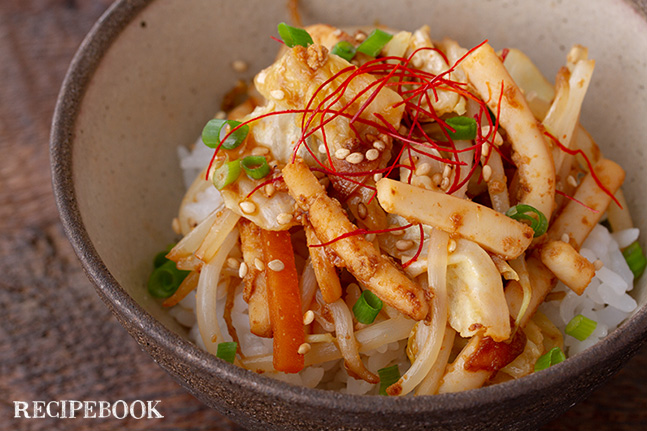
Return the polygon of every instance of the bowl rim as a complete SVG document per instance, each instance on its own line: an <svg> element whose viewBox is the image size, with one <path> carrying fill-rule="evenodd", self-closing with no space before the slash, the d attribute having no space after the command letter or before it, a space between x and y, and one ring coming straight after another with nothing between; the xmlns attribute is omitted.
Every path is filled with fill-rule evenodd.
<svg viewBox="0 0 647 431"><path fill-rule="evenodd" d="M73 162L74 128L87 87L103 56L110 48L120 32L134 21L139 13L156 0L119 0L112 4L94 25L79 47L66 74L58 98L53 118L50 139L50 152L53 190L64 231L84 269L99 295L121 322L131 322L135 328L147 328L143 331L148 340L143 341L135 336L133 329L124 325L146 352L152 355L152 344L156 344L190 366L235 383L244 389L265 394L283 401L320 408L324 406L340 411L354 412L411 413L442 411L460 411L485 403L501 403L527 396L529 392L539 392L558 387L569 378L596 364L608 363L619 358L627 359L638 350L647 334L647 305L643 305L617 330L587 350L546 370L515 380L464 392L417 397L387 397L345 394L331 391L295 386L257 374L218 359L169 329L141 307L119 284L102 261L85 228L78 205L73 180ZM180 383L197 395L184 381ZM605 380L590 383L596 387Z"/></svg>

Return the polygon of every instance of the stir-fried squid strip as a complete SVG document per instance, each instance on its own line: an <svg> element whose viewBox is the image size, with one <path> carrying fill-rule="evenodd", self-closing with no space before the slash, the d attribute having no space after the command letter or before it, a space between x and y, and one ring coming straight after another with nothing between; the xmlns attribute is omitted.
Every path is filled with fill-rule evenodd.
<svg viewBox="0 0 647 431"><path fill-rule="evenodd" d="M261 234L268 296L268 300L273 336L273 364L275 370L290 373L296 373L302 370L304 366L304 357L300 347L305 343L305 339L301 301L301 295L290 234L288 231L272 231L262 230Z"/></svg>
<svg viewBox="0 0 647 431"><path fill-rule="evenodd" d="M412 223L420 223L427 224L450 233L454 233L477 243L487 250L508 259L514 259L526 250L532 241L534 232L529 226L514 220L492 209L465 199L461 199L439 192L423 189L389 179L384 178L377 182L377 196L380 203L387 212L398 214ZM482 227L488 225L488 230Z"/></svg>
<svg viewBox="0 0 647 431"><path fill-rule="evenodd" d="M266 283L265 276L262 272L262 268L258 262L262 263L263 255L263 251L261 237L261 228L246 219L239 221L239 227L241 243L241 250L244 262L243 270L238 275L243 275L244 289L243 297L248 304L248 310L250 326L250 331L259 337L272 338L272 330L270 318Z"/></svg>
<svg viewBox="0 0 647 431"><path fill-rule="evenodd" d="M451 327L447 326L445 329L444 335L438 356L432 368L416 389L415 395L432 395L437 393L447 366L454 342L456 333Z"/></svg>
<svg viewBox="0 0 647 431"><path fill-rule="evenodd" d="M573 134L577 127L580 111L593 72L595 61L586 59L586 49L576 45L569 52L569 60L573 60L572 70L566 67L562 67L556 77L556 94L550 109L542 123L548 132L554 136L566 147L570 147ZM565 153L555 146L553 153L556 172L560 172Z"/></svg>
<svg viewBox="0 0 647 431"><path fill-rule="evenodd" d="M348 235L357 230L356 226L351 223L345 215L339 202L327 196L325 190L303 162L298 159L293 163L286 165L283 171L283 176L291 194L313 227L318 238L340 257L343 264L357 280L387 303L415 320L421 320L426 317L429 309L425 292L393 264L390 259L382 255L373 244L367 241L360 235L343 236Z"/></svg>
<svg viewBox="0 0 647 431"><path fill-rule="evenodd" d="M174 294L165 300L162 304L162 306L167 307L171 307L177 305L181 301L192 291L197 288L198 283L200 275L200 271L192 271L182 282Z"/></svg>
<svg viewBox="0 0 647 431"><path fill-rule="evenodd" d="M204 262L209 262L213 259L227 235L236 225L241 216L227 209L223 209L219 217L209 230L200 247L196 250L194 254L196 257Z"/></svg>
<svg viewBox="0 0 647 431"><path fill-rule="evenodd" d="M223 337L215 310L217 305L218 287L222 267L228 255L237 242L239 234L238 230L234 229L227 235L213 260L203 266L198 284L196 296L196 316L201 338L209 353L216 355L218 343L223 342Z"/></svg>
<svg viewBox="0 0 647 431"><path fill-rule="evenodd" d="M337 343L344 359L346 367L352 377L360 378L370 383L379 383L379 378L367 369L360 358L357 342L354 333L352 315L347 305L342 299L338 300L328 305L334 317L336 337Z"/></svg>
<svg viewBox="0 0 647 431"><path fill-rule="evenodd" d="M613 232L617 232L623 230L633 228L634 224L628 208L628 205L621 188L619 188L614 195L616 199L620 204L622 208L614 202L609 204L607 208L607 216Z"/></svg>
<svg viewBox="0 0 647 431"><path fill-rule="evenodd" d="M541 260L555 275L561 281L578 295L582 294L591 281L595 274L595 266L580 254L568 243L567 244L559 240L555 241L550 241L543 245L540 252Z"/></svg>
<svg viewBox="0 0 647 431"><path fill-rule="evenodd" d="M413 320L405 318L401 316L392 319L388 319L374 324L355 332L355 337L359 346L359 353L366 353L388 344L402 340L407 339L415 323ZM308 366L340 359L342 356L336 344L331 340L325 342L312 345L311 350L305 355L305 365ZM244 367L251 370L259 372L269 372L274 371L272 364L272 355L260 355L262 356L250 357L241 360Z"/></svg>
<svg viewBox="0 0 647 431"><path fill-rule="evenodd" d="M551 154L541 129L529 108L521 92L490 45L484 44L478 48L460 64L466 73L470 83L492 111L499 114L499 122L509 136L513 150L512 159L518 169L519 179L521 184L519 202L533 206L549 219L553 209L555 190L555 171Z"/></svg>
<svg viewBox="0 0 647 431"><path fill-rule="evenodd" d="M447 366L446 371L440 382L437 393L452 393L472 389L480 388L492 375L492 371L484 370L468 371L466 368L466 360L477 351L483 336L478 335L471 338L467 345L463 349L458 356L455 361Z"/></svg>
<svg viewBox="0 0 647 431"><path fill-rule="evenodd" d="M309 223L305 222L303 224L309 248L311 264L315 274L317 282L323 298L327 303L331 304L341 298L342 290L336 268L328 257L324 247L320 246L321 243Z"/></svg>
<svg viewBox="0 0 647 431"><path fill-rule="evenodd" d="M561 213L552 224L548 231L547 240L561 240L564 235L568 235L570 243L574 249L578 250L594 226L598 223L611 201L611 196L599 187L593 175L589 173L584 178L576 191L572 201L568 202ZM624 170L614 162L607 159L602 159L593 167L597 178L611 194L616 193L626 177Z"/></svg>
<svg viewBox="0 0 647 431"><path fill-rule="evenodd" d="M428 281L429 289L433 291L434 295L431 301L431 322L422 321L418 324L416 333L417 353L415 360L407 371L397 382L390 386L386 390L389 395L405 395L412 391L428 374L438 357L441 348L448 317L447 290L447 275L449 235L445 232L434 228L430 233L428 257Z"/></svg>

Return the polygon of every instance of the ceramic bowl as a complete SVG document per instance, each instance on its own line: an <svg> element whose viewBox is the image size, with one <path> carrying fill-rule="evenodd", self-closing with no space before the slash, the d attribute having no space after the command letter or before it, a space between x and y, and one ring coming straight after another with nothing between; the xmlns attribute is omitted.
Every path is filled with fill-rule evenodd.
<svg viewBox="0 0 647 431"><path fill-rule="evenodd" d="M248 79L272 61L278 45L268 36L276 34L276 24L290 19L285 3L262 0L125 0L116 2L95 25L75 56L63 85L56 110L51 139L52 168L55 193L65 230L97 291L122 324L153 359L200 400L249 429L270 430L300 429L393 430L515 429L534 428L562 413L613 374L639 347L647 332L645 277L633 292L641 306L623 326L598 345L544 372L514 381L467 392L415 398L355 396L291 386L244 370L214 358L188 341L186 332L145 291L152 256L174 238L169 225L184 194L176 147L193 143L207 120L218 110L221 99L237 79ZM588 46L597 66L580 119L604 150L628 171L625 192L636 223L647 233L644 179L647 99L647 3L600 0L593 5L589 0L551 1L456 1L302 0L299 9L305 23L326 22L341 26L380 22L393 28L413 30L427 23L434 38L449 36L470 47L487 38L495 48L517 47L528 53L548 76L555 76L571 45L578 43ZM242 74L231 67L234 60L244 60L250 67Z"/></svg>

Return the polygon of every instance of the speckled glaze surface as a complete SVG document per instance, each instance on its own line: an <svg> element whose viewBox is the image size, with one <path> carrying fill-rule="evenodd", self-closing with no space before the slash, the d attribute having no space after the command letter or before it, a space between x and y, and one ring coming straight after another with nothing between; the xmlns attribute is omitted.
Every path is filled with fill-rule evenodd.
<svg viewBox="0 0 647 431"><path fill-rule="evenodd" d="M185 332L144 292L151 256L172 238L170 223L183 193L175 148L193 142L205 122L217 109L221 97L237 78L249 78L272 60L277 46L270 38L279 22L289 20L284 3L259 0L123 0L115 3L90 32L74 59L60 94L52 128L51 151L54 189L65 230L99 295L144 350L197 398L250 429L359 430L427 430L532 429L552 419L583 398L617 370L639 348L647 332L647 319L645 279L634 291L641 308L620 329L589 350L543 372L516 381L463 393L413 398L360 397L290 386L219 361L187 341ZM347 2L339 0L325 2L301 1L301 13L305 23L328 22L341 26L378 21L394 28L412 29L429 24L434 39L447 35L468 46L488 38L495 47L516 46L529 53L547 75L553 77L572 43L585 44L598 63L581 119L608 155L628 170L625 190L636 222L644 231L647 219L643 182L645 161L643 138L646 134L647 83L647 2L590 1L413 1L391 2L384 0ZM248 61L250 70L241 76L231 68L232 60Z"/></svg>

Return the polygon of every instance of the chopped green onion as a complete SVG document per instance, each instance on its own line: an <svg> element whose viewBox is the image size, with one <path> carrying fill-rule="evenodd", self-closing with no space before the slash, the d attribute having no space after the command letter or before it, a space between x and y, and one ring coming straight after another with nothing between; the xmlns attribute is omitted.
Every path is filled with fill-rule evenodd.
<svg viewBox="0 0 647 431"><path fill-rule="evenodd" d="M182 282L190 272L177 269L175 262L169 260L153 271L148 281L148 291L150 295L156 298L167 298L174 294Z"/></svg>
<svg viewBox="0 0 647 431"><path fill-rule="evenodd" d="M230 363L234 362L237 349L237 342L222 342L217 345L217 351L216 355L217 357L226 361Z"/></svg>
<svg viewBox="0 0 647 431"><path fill-rule="evenodd" d="M233 120L213 119L208 122L204 128L202 134L202 139L206 146L211 148L215 148L220 144L222 139L226 137L221 146L223 148L229 150L237 148L244 140L247 136L249 131L249 125L241 125L241 123Z"/></svg>
<svg viewBox="0 0 647 431"><path fill-rule="evenodd" d="M352 44L346 41L340 41L332 48L331 53L336 55L350 62L355 55L356 49Z"/></svg>
<svg viewBox="0 0 647 431"><path fill-rule="evenodd" d="M635 280L642 275L645 270L647 266L647 260L645 256L639 243L636 241L630 245L624 249L623 249L622 253L630 268L634 275Z"/></svg>
<svg viewBox="0 0 647 431"><path fill-rule="evenodd" d="M543 370L551 366L564 361L566 359L564 354L559 347L555 347L547 353L543 355L536 361L534 369L535 372Z"/></svg>
<svg viewBox="0 0 647 431"><path fill-rule="evenodd" d="M168 261L169 259L166 258L166 256L173 248L176 244L174 243L170 243L166 248L166 249L156 254L153 260L153 264L154 268L157 268Z"/></svg>
<svg viewBox="0 0 647 431"><path fill-rule="evenodd" d="M380 53L386 44L392 39L393 35L385 32L379 29L375 29L357 48L357 51L363 53L372 57L377 57Z"/></svg>
<svg viewBox="0 0 647 431"><path fill-rule="evenodd" d="M397 382L400 378L400 374L399 369L397 364L392 366L384 368L378 370L378 374L380 379L380 384L379 395L387 395L386 390L388 387Z"/></svg>
<svg viewBox="0 0 647 431"><path fill-rule="evenodd" d="M450 128L456 131L447 130L449 137L453 140L471 140L475 139L477 131L477 124L475 119L463 116L459 116L450 118L445 121Z"/></svg>
<svg viewBox="0 0 647 431"><path fill-rule="evenodd" d="M283 23L278 24L278 32L281 38L286 45L291 48L298 45L306 47L314 43L312 38L307 31L301 28L293 27L286 24L282 22Z"/></svg>
<svg viewBox="0 0 647 431"><path fill-rule="evenodd" d="M237 180L241 172L241 164L239 160L233 160L235 161L226 162L215 170L212 181L215 187L220 190Z"/></svg>
<svg viewBox="0 0 647 431"><path fill-rule="evenodd" d="M241 160L241 165L244 170L249 177L253 179L260 179L266 177L270 172L270 168L265 157L263 156L247 156Z"/></svg>
<svg viewBox="0 0 647 431"><path fill-rule="evenodd" d="M358 322L365 324L369 324L373 322L383 307L383 301L371 291L364 290L356 302L353 307L353 312Z"/></svg>
<svg viewBox="0 0 647 431"><path fill-rule="evenodd" d="M510 208L506 213L507 216L512 218L515 220L520 221L524 220L529 222L531 227L534 231L534 237L538 237L542 235L546 232L548 226L548 222L545 215L530 205L523 204L519 204ZM528 213L534 213L536 217L526 214Z"/></svg>
<svg viewBox="0 0 647 431"><path fill-rule="evenodd" d="M597 322L586 317L580 314L578 314L569 321L565 328L565 333L579 340L579 341L583 341L589 337L597 327Z"/></svg>

